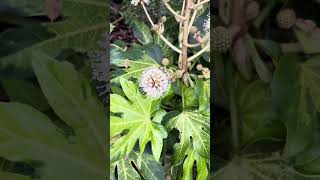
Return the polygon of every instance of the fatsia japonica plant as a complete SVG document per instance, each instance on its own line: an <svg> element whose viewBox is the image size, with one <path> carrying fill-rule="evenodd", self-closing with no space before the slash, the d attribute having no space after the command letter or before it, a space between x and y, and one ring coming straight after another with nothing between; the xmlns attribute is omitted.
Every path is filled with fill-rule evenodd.
<svg viewBox="0 0 320 180"><path fill-rule="evenodd" d="M159 1L166 10L161 17L157 18L150 11L154 1L142 0L131 0L131 7L135 9L139 8L143 15L137 18L130 17L127 21L133 29L134 35L138 42L128 45L119 40L110 45L111 79L110 111L111 161L111 179L194 179L203 180L209 178L210 140L210 71L209 67L210 61L210 21L209 0L185 0L173 3L167 0Z"/></svg>

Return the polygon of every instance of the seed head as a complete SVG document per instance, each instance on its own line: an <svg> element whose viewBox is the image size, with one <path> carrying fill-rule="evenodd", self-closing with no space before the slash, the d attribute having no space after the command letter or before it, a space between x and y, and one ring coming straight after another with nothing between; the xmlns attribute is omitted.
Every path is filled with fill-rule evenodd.
<svg viewBox="0 0 320 180"><path fill-rule="evenodd" d="M198 64L196 67L197 70L200 71L203 69L203 65L202 64Z"/></svg>
<svg viewBox="0 0 320 180"><path fill-rule="evenodd" d="M149 68L145 70L144 71L141 76L139 85L141 89L146 95L151 97L152 98L159 98L163 95L169 90L170 84L170 79L169 75L166 71L156 68Z"/></svg>
<svg viewBox="0 0 320 180"><path fill-rule="evenodd" d="M131 4L135 6L136 6L141 2L142 2L148 5L150 2L150 0L131 0Z"/></svg>
<svg viewBox="0 0 320 180"><path fill-rule="evenodd" d="M212 35L211 33L212 38L211 38L213 49L213 50L218 52L223 53L227 52L231 47L232 43L232 38L231 34L228 29L224 28L226 27L218 26L220 27L213 28Z"/></svg>
<svg viewBox="0 0 320 180"><path fill-rule="evenodd" d="M296 22L296 14L294 10L290 9L285 9L283 10L282 10L278 13L276 19L277 17L277 22L279 27L283 29L290 29Z"/></svg>

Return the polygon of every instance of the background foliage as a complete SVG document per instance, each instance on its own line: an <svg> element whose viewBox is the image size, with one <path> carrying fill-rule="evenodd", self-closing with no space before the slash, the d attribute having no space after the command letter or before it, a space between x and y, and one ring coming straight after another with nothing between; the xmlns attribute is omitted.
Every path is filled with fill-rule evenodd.
<svg viewBox="0 0 320 180"><path fill-rule="evenodd" d="M105 40L103 35L109 27L106 22L107 14L106 9L108 4L103 0L74 0L54 1L37 0L27 1L4 0L0 2L1 23L0 46L0 80L1 84L0 93L0 120L1 124L0 137L1 152L0 179L28 179L32 178L47 179L100 179L107 178L106 147L106 110L97 95L91 79L91 62L95 57L96 51L100 51L99 40Z"/></svg>
<svg viewBox="0 0 320 180"><path fill-rule="evenodd" d="M216 116L213 147L215 147L214 158L215 165L212 170L212 179L246 179L250 180L271 179L319 179L319 148L318 144L319 122L319 91L318 87L319 73L319 29L317 25L301 26L297 23L290 29L281 29L277 23L277 15L279 11L288 8L293 9L300 21L307 20L315 24L319 24L319 4L315 1L279 1L275 0L269 1L260 0L254 2L259 4L258 16L253 19L246 21L244 25L247 29L234 38L233 47L225 54L214 54L215 79L214 106ZM217 13L215 26L229 26L225 21L228 8L224 9L217 4L215 8ZM298 44L300 48L288 50L285 46L287 42ZM229 8L234 1L228 6L227 1L219 0L220 5L226 3ZM233 9L231 13L239 11L239 9ZM251 1L247 1L246 8ZM249 9L244 9L247 14Z"/></svg>

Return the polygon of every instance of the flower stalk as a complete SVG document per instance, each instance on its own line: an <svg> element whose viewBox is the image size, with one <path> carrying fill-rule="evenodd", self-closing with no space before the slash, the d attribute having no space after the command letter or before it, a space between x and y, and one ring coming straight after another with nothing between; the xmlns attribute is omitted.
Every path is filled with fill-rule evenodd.
<svg viewBox="0 0 320 180"><path fill-rule="evenodd" d="M141 0L140 3L151 25L153 30L158 34L161 40L173 50L179 54L178 64L179 70L182 74L180 75L188 74L188 62L193 60L197 58L205 52L209 51L210 47L209 43L206 45L203 44L204 41L210 40L208 34L208 28L204 28L206 35L201 38L200 31L194 30L193 24L196 18L199 8L206 3L210 2L210 0L197 0L195 5L193 0L184 0L181 11L175 11L170 5L168 0L162 0L165 6L172 15L176 18L179 23L179 33L180 31L179 40L179 48L174 45L167 39L162 35L163 31L158 30L154 30L159 26L163 27L164 24L159 23L155 24L150 15L145 5L145 1ZM197 34L197 39L202 41L194 44L189 44L188 40L190 33ZM204 45L204 47L189 58L188 55L188 49L198 47ZM206 22L210 24L210 16Z"/></svg>

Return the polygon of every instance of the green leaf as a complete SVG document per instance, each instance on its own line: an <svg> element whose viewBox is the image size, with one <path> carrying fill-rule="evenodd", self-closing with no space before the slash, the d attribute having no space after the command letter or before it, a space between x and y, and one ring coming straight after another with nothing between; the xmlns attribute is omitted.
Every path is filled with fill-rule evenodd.
<svg viewBox="0 0 320 180"><path fill-rule="evenodd" d="M237 95L237 112L240 123L241 128L240 132L242 137L240 137L242 146L246 146L259 140L265 139L276 140L280 140L285 137L285 130L282 121L278 118L276 113L273 108L272 102L271 91L268 85L259 80L249 84L240 79L240 76L237 76L237 85L236 89Z"/></svg>
<svg viewBox="0 0 320 180"><path fill-rule="evenodd" d="M57 129L46 116L32 107L18 103L0 103L0 120L1 124L0 135L0 156L12 161L37 161L44 166L36 167L40 173L41 179L53 180L58 179L97 179L106 178L105 167L100 165L99 163L89 158L91 156L95 156L88 146L75 143L73 144L69 144L62 134L57 131ZM104 155L99 157L103 160Z"/></svg>
<svg viewBox="0 0 320 180"><path fill-rule="evenodd" d="M14 9L19 10L23 15L28 16L39 15L41 12L42 14L45 7L45 0L40 0L24 1L22 2L18 0L4 0L0 2L5 6L11 7Z"/></svg>
<svg viewBox="0 0 320 180"><path fill-rule="evenodd" d="M131 155L131 156L138 168L144 179L153 180L164 180L165 178L165 174L163 166L159 163L155 161L152 155L145 153L140 157L140 154L133 152Z"/></svg>
<svg viewBox="0 0 320 180"><path fill-rule="evenodd" d="M0 57L3 57L8 55L9 54L13 54L21 50L22 49L29 47L41 42L49 39L54 38L55 34L51 32L45 27L44 27L39 24L35 24L37 25L32 25L24 26L21 28L12 28L5 31L0 34ZM25 35L28 34L28 36Z"/></svg>
<svg viewBox="0 0 320 180"><path fill-rule="evenodd" d="M284 154L285 157L291 157L300 153L312 143L317 120L315 114L315 110L314 106L316 101L312 99L317 97L312 92L318 93L312 88L317 88L317 85L311 85L312 79L309 75L314 73L306 72L304 69L308 61L304 64L300 64L296 56L285 56L280 59L279 66L276 71L274 79L272 83L272 90L273 102L280 115L281 120L285 123L287 131L287 139Z"/></svg>
<svg viewBox="0 0 320 180"><path fill-rule="evenodd" d="M125 180L136 180L141 179L139 174L134 168L131 164L131 160L130 159L126 160L122 159L123 160L120 160L116 163L118 168L118 179Z"/></svg>
<svg viewBox="0 0 320 180"><path fill-rule="evenodd" d="M277 65L282 52L281 53L281 49L280 44L270 40L257 39L259 40L255 40L255 43L260 47L271 57L274 64Z"/></svg>
<svg viewBox="0 0 320 180"><path fill-rule="evenodd" d="M317 31L310 33L303 32L302 30L296 29L294 31L297 38L299 42L302 46L305 53L309 54L318 53L320 52L319 41L320 41L320 37Z"/></svg>
<svg viewBox="0 0 320 180"><path fill-rule="evenodd" d="M151 33L150 27L146 25L143 21L134 20L133 25L133 31L136 38L143 44L148 44L152 42L153 42L153 37Z"/></svg>
<svg viewBox="0 0 320 180"><path fill-rule="evenodd" d="M319 149L319 137L320 135L318 130L320 126L319 121L318 122L319 117L318 113L320 109L319 98L319 85L314 83L318 81L320 76L319 67L319 56L316 56L304 62L296 64L297 66L297 75L299 75L299 81L294 84L298 87L296 91L300 91L300 96L299 103L296 109L298 116L300 120L300 128L307 126L308 134L307 132L308 137L307 144L303 150L297 155L295 160L296 168L303 173L311 175L320 175L319 166L319 160L320 156Z"/></svg>
<svg viewBox="0 0 320 180"><path fill-rule="evenodd" d="M105 146L106 142L105 133L107 132L106 125L105 109L98 99L96 95L92 90L90 83L79 74L69 62L59 62L42 53L35 52L33 63L34 70L43 92L54 111L60 118L74 129L76 134L75 141L81 144L85 149L90 151L90 156L87 156L90 160L104 168L105 164L103 157L105 156Z"/></svg>
<svg viewBox="0 0 320 180"><path fill-rule="evenodd" d="M266 65L265 62L261 59L259 54L258 53L253 40L249 35L246 35L245 40L246 47L248 48L248 52L254 65L256 69L256 71L261 80L262 80L265 82L270 82L272 78L272 74L271 72Z"/></svg>
<svg viewBox="0 0 320 180"><path fill-rule="evenodd" d="M122 65L123 67L124 62L128 62L129 66L125 71L126 73L122 75L120 75L112 79L111 82L119 83L121 78L125 79L134 78L139 78L143 71L147 68L156 67L156 68L160 66L156 61L147 55L145 55L141 58L143 59L135 60L126 60L124 59L119 61L118 65L120 66Z"/></svg>
<svg viewBox="0 0 320 180"><path fill-rule="evenodd" d="M247 157L236 157L222 168L217 171L213 173L211 178L217 180L238 180L242 179L251 180L271 180L275 179L284 180L288 179L297 180L310 180L308 177L296 171L291 167L283 163L280 158L275 155L267 155L263 154L263 157L249 157L253 155L249 154L248 153Z"/></svg>
<svg viewBox="0 0 320 180"><path fill-rule="evenodd" d="M0 171L0 179L9 180L31 180L31 178L27 176L16 174L15 173L3 172Z"/></svg>
<svg viewBox="0 0 320 180"><path fill-rule="evenodd" d="M182 179L185 180L193 180L193 171L194 163L197 162L197 175L196 179L199 180L203 180L207 179L209 173L208 172L207 162L208 160L198 155L194 150L190 149L189 149L187 154L188 154L183 164L183 175Z"/></svg>
<svg viewBox="0 0 320 180"><path fill-rule="evenodd" d="M161 62L162 64L163 54L161 47L158 44L152 43L142 46L143 50L153 59L157 61L160 65Z"/></svg>
<svg viewBox="0 0 320 180"><path fill-rule="evenodd" d="M152 114L158 109L153 105L158 104L158 102L142 95L136 85L131 81L129 81L121 78L120 82L124 92L128 100L121 96L116 94L110 94L110 111L113 113L121 113L121 117L111 116L111 122L110 126L111 132L111 137L118 135L125 130L129 131L125 135L121 136L115 143L111 145L111 162L115 161L130 153L135 145L137 140L139 139L140 153L143 153L146 145L150 140L151 143L153 155L156 161L159 161L162 149L163 143L162 139L167 137L167 133L164 127L160 124L151 120L153 119Z"/></svg>
<svg viewBox="0 0 320 180"><path fill-rule="evenodd" d="M180 133L180 142L175 145L175 162L177 163L181 161L185 156L187 152L188 147L191 145L197 153L206 158L209 158L210 152L210 137L209 133L210 125L210 118L202 115L198 112L192 111L185 111L176 116L170 119L166 126L169 131L173 129L177 129ZM190 137L192 137L192 142L190 138Z"/></svg>
<svg viewBox="0 0 320 180"><path fill-rule="evenodd" d="M183 86L182 89L182 95L183 105L184 109L191 109L197 107L198 107L199 103L198 104L198 100L196 96L196 92L195 88L191 87L189 87Z"/></svg>
<svg viewBox="0 0 320 180"><path fill-rule="evenodd" d="M203 114L207 116L210 116L210 80L202 81L203 80L198 80L196 83L196 90L198 98L199 104L199 111Z"/></svg>
<svg viewBox="0 0 320 180"><path fill-rule="evenodd" d="M12 102L19 102L23 103L28 104L41 111L44 111L49 109L50 107L46 99L41 91L41 89L34 84L28 81L10 78L5 78L0 80L0 81L4 88L10 98L11 103Z"/></svg>
<svg viewBox="0 0 320 180"><path fill-rule="evenodd" d="M121 60L127 59L126 58L124 54L126 51L121 47L115 44L110 44L110 64L113 65L117 65L117 63L120 67L121 65Z"/></svg>
<svg viewBox="0 0 320 180"><path fill-rule="evenodd" d="M300 73L300 77L299 81L302 87L303 88L307 90L310 94L312 100L318 112L320 112L320 86L318 82L319 82L320 78L320 73L319 69L320 65L320 57L319 55L317 56L312 57L314 58L309 59L303 63L299 66Z"/></svg>
<svg viewBox="0 0 320 180"><path fill-rule="evenodd" d="M97 0L63 0L63 16L67 18L55 23L48 23L42 24L51 32L55 33L56 36L46 40L36 43L31 46L21 48L20 50L12 54L10 54L0 59L0 64L2 67L11 66L21 69L31 69L32 53L37 50L40 50L55 57L62 49L73 48L79 51L95 51L98 47L98 41L102 38L101 35L107 31L108 24L105 20L107 14L106 10L107 4L105 1ZM43 0L37 0L37 2L41 4L46 2ZM12 3L17 5L17 2Z"/></svg>
<svg viewBox="0 0 320 180"><path fill-rule="evenodd" d="M153 156L151 154L145 153L141 154L134 151L129 154L129 155L122 159L113 163L112 166L112 170L113 168L114 170L117 165L117 169L118 179L131 179L135 180L139 179L158 180L164 180L165 178L165 174L164 169L161 165L161 164L155 161ZM139 176L141 175L142 177Z"/></svg>

